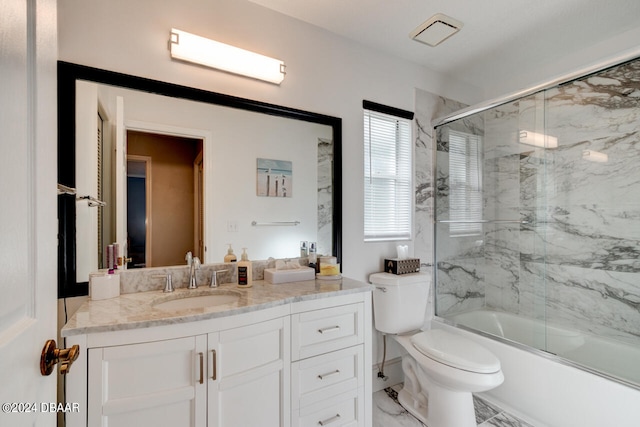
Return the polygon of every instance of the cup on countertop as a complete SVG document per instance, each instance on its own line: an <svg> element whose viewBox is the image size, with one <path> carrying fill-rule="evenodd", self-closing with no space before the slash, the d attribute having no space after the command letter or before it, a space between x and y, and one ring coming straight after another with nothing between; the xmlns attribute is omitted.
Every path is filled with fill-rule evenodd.
<svg viewBox="0 0 640 427"><path fill-rule="evenodd" d="M120 294L120 279L119 274L93 273L89 275L90 300L100 300L118 297Z"/></svg>

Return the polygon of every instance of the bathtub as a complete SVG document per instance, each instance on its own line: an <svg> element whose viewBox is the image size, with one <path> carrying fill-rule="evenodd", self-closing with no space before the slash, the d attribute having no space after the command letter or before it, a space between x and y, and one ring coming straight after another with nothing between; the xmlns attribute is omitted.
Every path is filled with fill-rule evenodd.
<svg viewBox="0 0 640 427"><path fill-rule="evenodd" d="M500 359L505 378L503 385L486 393L486 397L538 427L547 426L597 426L608 425L636 427L640 425L640 349L623 343L550 325L540 321L519 317L511 314L486 310L479 310L443 318L434 318L430 327L444 329L471 339L487 347ZM545 347L546 351L536 350Z"/></svg>
<svg viewBox="0 0 640 427"><path fill-rule="evenodd" d="M539 320L520 317L509 313L486 310L478 310L445 318L457 325L490 334L525 346L544 350L551 355L555 355L577 364L582 368L589 370L594 370L622 382L628 382L633 386L640 389L640 348L625 343L551 325Z"/></svg>

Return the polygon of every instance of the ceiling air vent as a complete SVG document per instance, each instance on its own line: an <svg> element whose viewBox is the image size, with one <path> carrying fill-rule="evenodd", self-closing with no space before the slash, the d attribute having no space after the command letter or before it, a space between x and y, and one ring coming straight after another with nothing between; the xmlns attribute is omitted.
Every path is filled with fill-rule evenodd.
<svg viewBox="0 0 640 427"><path fill-rule="evenodd" d="M463 23L443 14L440 13L433 16L418 27L409 36L414 40L428 45L433 47L439 44L459 31L462 27Z"/></svg>

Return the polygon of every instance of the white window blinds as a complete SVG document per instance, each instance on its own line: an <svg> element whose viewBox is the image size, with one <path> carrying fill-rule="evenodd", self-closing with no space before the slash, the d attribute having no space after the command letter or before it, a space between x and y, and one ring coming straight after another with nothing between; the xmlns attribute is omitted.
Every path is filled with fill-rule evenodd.
<svg viewBox="0 0 640 427"><path fill-rule="evenodd" d="M481 163L481 136L449 130L449 206L450 234L460 236L481 234L482 226L480 222L482 218L482 196Z"/></svg>
<svg viewBox="0 0 640 427"><path fill-rule="evenodd" d="M392 115L364 109L364 197L365 201L364 212L364 241L411 239L412 219L412 165L411 120Z"/></svg>

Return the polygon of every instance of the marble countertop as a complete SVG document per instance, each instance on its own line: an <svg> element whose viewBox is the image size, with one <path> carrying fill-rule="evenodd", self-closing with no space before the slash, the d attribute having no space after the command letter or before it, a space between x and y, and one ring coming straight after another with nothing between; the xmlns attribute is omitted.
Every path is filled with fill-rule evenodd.
<svg viewBox="0 0 640 427"><path fill-rule="evenodd" d="M216 288L211 288L202 286L195 290L180 288L171 293L164 293L160 291L153 291L123 294L116 298L85 302L69 320L61 330L62 337L112 331L125 330L190 322L234 315L296 302L370 291L374 286L353 279L343 278L338 280L318 280L273 284L263 281L254 281L252 288L245 289L239 288L233 283L225 283ZM181 309L171 311L159 309L156 305L169 300L219 293L228 294L236 291L240 298L234 302L210 307Z"/></svg>

